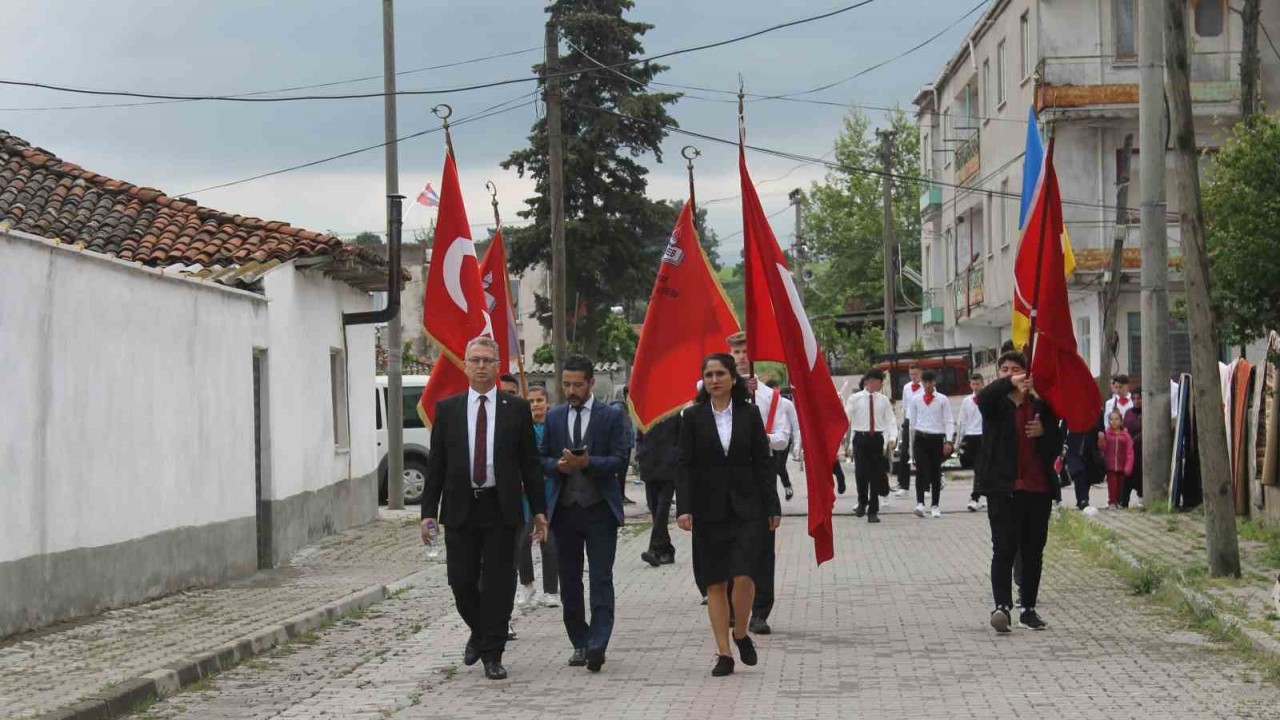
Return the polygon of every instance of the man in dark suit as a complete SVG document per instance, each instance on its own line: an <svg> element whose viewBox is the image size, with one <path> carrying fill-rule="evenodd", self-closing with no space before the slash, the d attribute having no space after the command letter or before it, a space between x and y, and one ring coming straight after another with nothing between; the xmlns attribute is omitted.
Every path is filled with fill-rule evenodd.
<svg viewBox="0 0 1280 720"><path fill-rule="evenodd" d="M543 478L529 405L522 399L497 391L498 346L491 338L472 339L465 352L465 371L470 383L469 391L438 401L432 432L425 491L421 507L423 541L439 543L437 519L446 527L447 576L459 612L471 631L463 656L466 666L483 659L486 677L497 681L508 677L501 662L514 600L516 535L525 524L521 499L526 498L535 522L534 538L545 542L547 526Z"/></svg>
<svg viewBox="0 0 1280 720"><path fill-rule="evenodd" d="M565 360L561 380L562 394L567 403L548 411L541 452L547 480L547 506L558 550L564 625L574 649L569 664L598 672L603 665L614 622L614 591L612 575L617 543L617 531L624 519L621 489L615 477L625 469L628 448L620 411L593 398L593 365L589 359L576 355ZM586 616L583 582L584 551L589 572L591 609L589 625Z"/></svg>

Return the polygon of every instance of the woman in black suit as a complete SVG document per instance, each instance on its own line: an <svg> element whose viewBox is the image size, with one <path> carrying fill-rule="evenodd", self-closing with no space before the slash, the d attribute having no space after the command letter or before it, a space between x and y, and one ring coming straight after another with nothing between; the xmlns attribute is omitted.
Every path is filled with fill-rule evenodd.
<svg viewBox="0 0 1280 720"><path fill-rule="evenodd" d="M737 373L734 359L728 354L711 354L702 363L703 386L694 405L683 412L679 444L680 464L677 484L678 527L693 532L694 564L707 588L709 615L719 654L712 675L723 676L733 672L735 662L729 650L730 626L729 585L732 580L732 604L739 609L732 635L743 663L750 666L758 662L755 647L746 631L756 588L751 578L770 538L769 530L776 529L781 520L772 457L759 409L749 403L745 382Z"/></svg>

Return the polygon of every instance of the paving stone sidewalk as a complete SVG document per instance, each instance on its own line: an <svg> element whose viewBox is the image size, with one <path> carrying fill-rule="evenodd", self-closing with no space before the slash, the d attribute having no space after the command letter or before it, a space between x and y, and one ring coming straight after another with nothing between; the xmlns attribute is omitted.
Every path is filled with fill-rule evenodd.
<svg viewBox="0 0 1280 720"><path fill-rule="evenodd" d="M786 518L779 536L778 603L772 618L775 634L758 638L761 664L725 678L711 678L714 646L689 570L689 535L674 529L677 565L652 569L638 558L647 541L640 528L624 530L615 571L618 594L617 626L602 674L566 666L569 650L557 610L538 607L517 613L519 639L509 644L506 658L511 680L488 682L478 667L461 667L464 630L444 587L420 585L320 634L311 642L293 645L222 674L199 690L184 692L155 705L139 717L150 719L385 718L414 719L524 717L602 720L656 718L1083 718L1270 718L1280 706L1280 687L1261 682L1259 671L1205 638L1172 624L1169 615L1149 600L1132 596L1114 574L1061 547L1052 549L1040 603L1052 629L998 636L987 627L989 534L985 515L963 511L969 487L956 481L944 493L944 518L924 521L907 514L903 500L875 527L843 514L836 519L836 560L815 569L803 518Z"/></svg>
<svg viewBox="0 0 1280 720"><path fill-rule="evenodd" d="M10 638L0 643L0 718L27 718L73 704L79 699L111 688L120 683L377 584L389 583L423 569L424 551L417 531L417 507L404 511L382 510L377 521L326 539L297 553L286 565L221 587L188 591ZM444 586L442 571L437 584Z"/></svg>

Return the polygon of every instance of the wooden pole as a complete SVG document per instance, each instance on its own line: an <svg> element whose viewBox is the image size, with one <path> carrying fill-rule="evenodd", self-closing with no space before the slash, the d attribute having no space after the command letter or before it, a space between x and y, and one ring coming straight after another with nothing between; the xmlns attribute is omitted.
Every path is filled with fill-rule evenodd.
<svg viewBox="0 0 1280 720"><path fill-rule="evenodd" d="M1214 323L1208 258L1205 246L1198 163L1190 88L1187 31L1182 0L1166 0L1164 35L1167 75L1167 85L1174 145L1174 166L1185 272L1187 309L1190 326L1194 400L1202 473L1206 540L1209 570L1212 577L1240 576L1240 565L1232 481L1226 443L1226 433L1218 365L1219 337Z"/></svg>
<svg viewBox="0 0 1280 720"><path fill-rule="evenodd" d="M897 354L896 307L896 278L895 267L898 251L892 201L892 165L896 132L892 130L877 130L876 133L880 140L880 155L882 174L883 234L883 276L885 351L890 354Z"/></svg>
<svg viewBox="0 0 1280 720"><path fill-rule="evenodd" d="M1260 0L1244 0L1241 13L1243 27L1242 50L1240 66L1241 94L1241 116L1246 125L1251 125L1258 108L1257 84L1259 75L1258 35L1260 19Z"/></svg>
<svg viewBox="0 0 1280 720"><path fill-rule="evenodd" d="M1123 250L1128 231L1128 190L1133 142L1133 134L1126 134L1117 174L1116 205L1116 220L1113 235L1113 244L1109 279L1105 299L1102 337L1103 341L1103 352L1101 370L1100 389L1104 396L1109 392L1108 384L1111 374L1117 372L1118 337L1117 324L1118 306L1123 269Z"/></svg>
<svg viewBox="0 0 1280 720"><path fill-rule="evenodd" d="M387 423L388 457L387 472L388 509L403 509L404 502L402 369L402 330L401 319L398 314L388 322L387 331L388 386ZM394 15L393 0L383 0L384 107L385 159L385 185L388 199L398 195L398 168L396 84L394 38ZM395 218L399 201L388 200L388 254L395 252L398 256L401 228ZM399 288L399 277L395 284Z"/></svg>
<svg viewBox="0 0 1280 720"><path fill-rule="evenodd" d="M554 21L548 21L545 30L546 61L544 65L545 99L547 107L547 116L549 175L549 195L552 260L552 332L555 357L555 382L550 384L558 388L567 351L566 332L567 317L566 300L566 256L564 231L563 161L561 103L562 99L559 77L558 35Z"/></svg>

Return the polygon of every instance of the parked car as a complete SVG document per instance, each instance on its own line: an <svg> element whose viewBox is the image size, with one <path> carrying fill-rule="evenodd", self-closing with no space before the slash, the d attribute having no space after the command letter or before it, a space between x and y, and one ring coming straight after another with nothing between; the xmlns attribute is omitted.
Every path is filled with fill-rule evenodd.
<svg viewBox="0 0 1280 720"><path fill-rule="evenodd" d="M424 492L429 448L429 432L418 414L417 405L430 376L424 375L402 376L402 396L400 400L403 408L404 501L407 505L420 503ZM385 502L388 497L387 414L388 410L388 377L380 375L376 377L376 441L380 460L378 468L379 486L379 502Z"/></svg>

